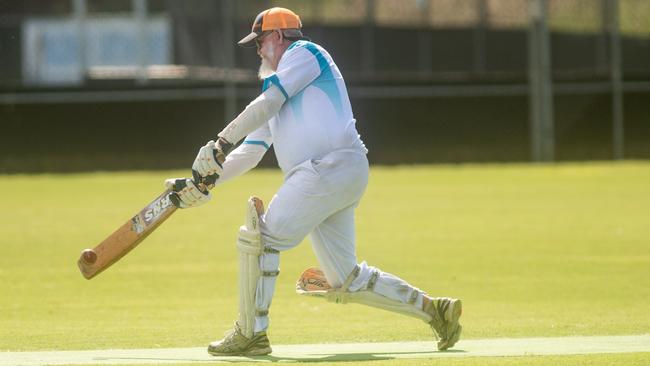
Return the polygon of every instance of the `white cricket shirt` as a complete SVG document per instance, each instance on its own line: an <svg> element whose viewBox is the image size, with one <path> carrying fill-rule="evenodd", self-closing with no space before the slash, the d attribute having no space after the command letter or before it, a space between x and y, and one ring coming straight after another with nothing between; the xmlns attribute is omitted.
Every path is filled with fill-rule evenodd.
<svg viewBox="0 0 650 366"><path fill-rule="evenodd" d="M317 158L335 150L350 149L366 153L366 149L358 134L344 80L337 66L324 48L312 42L300 40L291 44L280 59L276 73L264 80L262 92L274 85L280 89L287 99L277 115L273 117L263 126L246 137L244 144L261 145L268 149L273 142L279 166L285 173L305 160Z"/></svg>

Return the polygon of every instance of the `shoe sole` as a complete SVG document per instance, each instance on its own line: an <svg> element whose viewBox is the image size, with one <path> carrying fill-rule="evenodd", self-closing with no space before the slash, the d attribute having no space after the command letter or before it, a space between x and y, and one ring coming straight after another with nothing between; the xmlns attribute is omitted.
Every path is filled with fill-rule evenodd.
<svg viewBox="0 0 650 366"><path fill-rule="evenodd" d="M462 327L459 323L459 319L462 314L462 301L458 299L451 301L449 308L446 313L445 320L448 322L447 327L447 334L448 338L438 342L438 349L442 351L452 347L456 344L460 337L462 331Z"/></svg>
<svg viewBox="0 0 650 366"><path fill-rule="evenodd" d="M245 352L241 352L223 353L215 352L208 350L208 353L213 356L260 356L267 355L273 352L272 351L272 350L269 346L268 348L264 348L246 351Z"/></svg>

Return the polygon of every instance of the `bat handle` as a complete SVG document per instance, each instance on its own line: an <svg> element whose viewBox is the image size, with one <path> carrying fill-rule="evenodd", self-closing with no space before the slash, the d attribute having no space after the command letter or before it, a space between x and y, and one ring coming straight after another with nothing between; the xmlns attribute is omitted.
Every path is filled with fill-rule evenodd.
<svg viewBox="0 0 650 366"><path fill-rule="evenodd" d="M175 207L180 208L181 206L181 201L177 193L173 191L171 191L168 196L169 199Z"/></svg>
<svg viewBox="0 0 650 366"><path fill-rule="evenodd" d="M196 170L192 170L193 181L197 187L201 190L205 192L213 188L219 176L217 174L213 174L209 176L205 177L201 177L201 176Z"/></svg>
<svg viewBox="0 0 650 366"><path fill-rule="evenodd" d="M218 174L214 174L204 178L203 179L200 175L196 170L192 170L193 180L194 184L202 191L206 194L209 190L213 188L215 183L218 178ZM181 207L181 201L178 193L173 190L168 195L170 201L177 207Z"/></svg>

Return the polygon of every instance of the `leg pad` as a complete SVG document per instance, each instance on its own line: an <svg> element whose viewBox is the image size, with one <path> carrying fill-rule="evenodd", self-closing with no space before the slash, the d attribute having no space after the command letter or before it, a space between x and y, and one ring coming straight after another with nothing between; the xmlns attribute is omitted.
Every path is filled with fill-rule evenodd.
<svg viewBox="0 0 650 366"><path fill-rule="evenodd" d="M350 274L344 283L341 288L332 288L321 270L315 267L309 268L303 272L296 285L296 291L298 294L325 298L327 301L344 304L349 302L363 304L390 311L417 318L427 323L432 319L430 315L411 303L406 303L386 297L372 290L372 288L353 292L348 291L348 288L352 282L359 274L359 268L357 265L354 271Z"/></svg>
<svg viewBox="0 0 650 366"><path fill-rule="evenodd" d="M259 262L259 257L263 252L263 247L261 241L261 234L259 226L260 218L264 211L262 201L256 197L251 197L248 202L245 218L245 223L240 228L237 244L237 248L239 252L240 266L239 280L240 290L239 317L238 323L243 335L248 338L252 338L255 321L255 317L257 313L268 313L268 309L256 309L256 300L255 298L259 279L262 274Z"/></svg>

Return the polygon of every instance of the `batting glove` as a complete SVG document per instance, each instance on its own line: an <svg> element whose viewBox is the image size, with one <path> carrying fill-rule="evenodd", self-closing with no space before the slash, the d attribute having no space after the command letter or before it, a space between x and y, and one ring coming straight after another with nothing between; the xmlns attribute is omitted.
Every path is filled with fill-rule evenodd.
<svg viewBox="0 0 650 366"><path fill-rule="evenodd" d="M223 172L223 163L227 154L232 150L233 145L228 142L223 138L219 138L217 142L210 140L205 146L201 147L193 164L192 169L194 171L201 177L200 183L205 183L207 186L213 184Z"/></svg>
<svg viewBox="0 0 650 366"><path fill-rule="evenodd" d="M170 201L177 207L182 209L200 206L208 202L213 197L207 189L202 191L197 186L193 180L188 178L172 178L165 180L165 187L172 191L169 196Z"/></svg>

